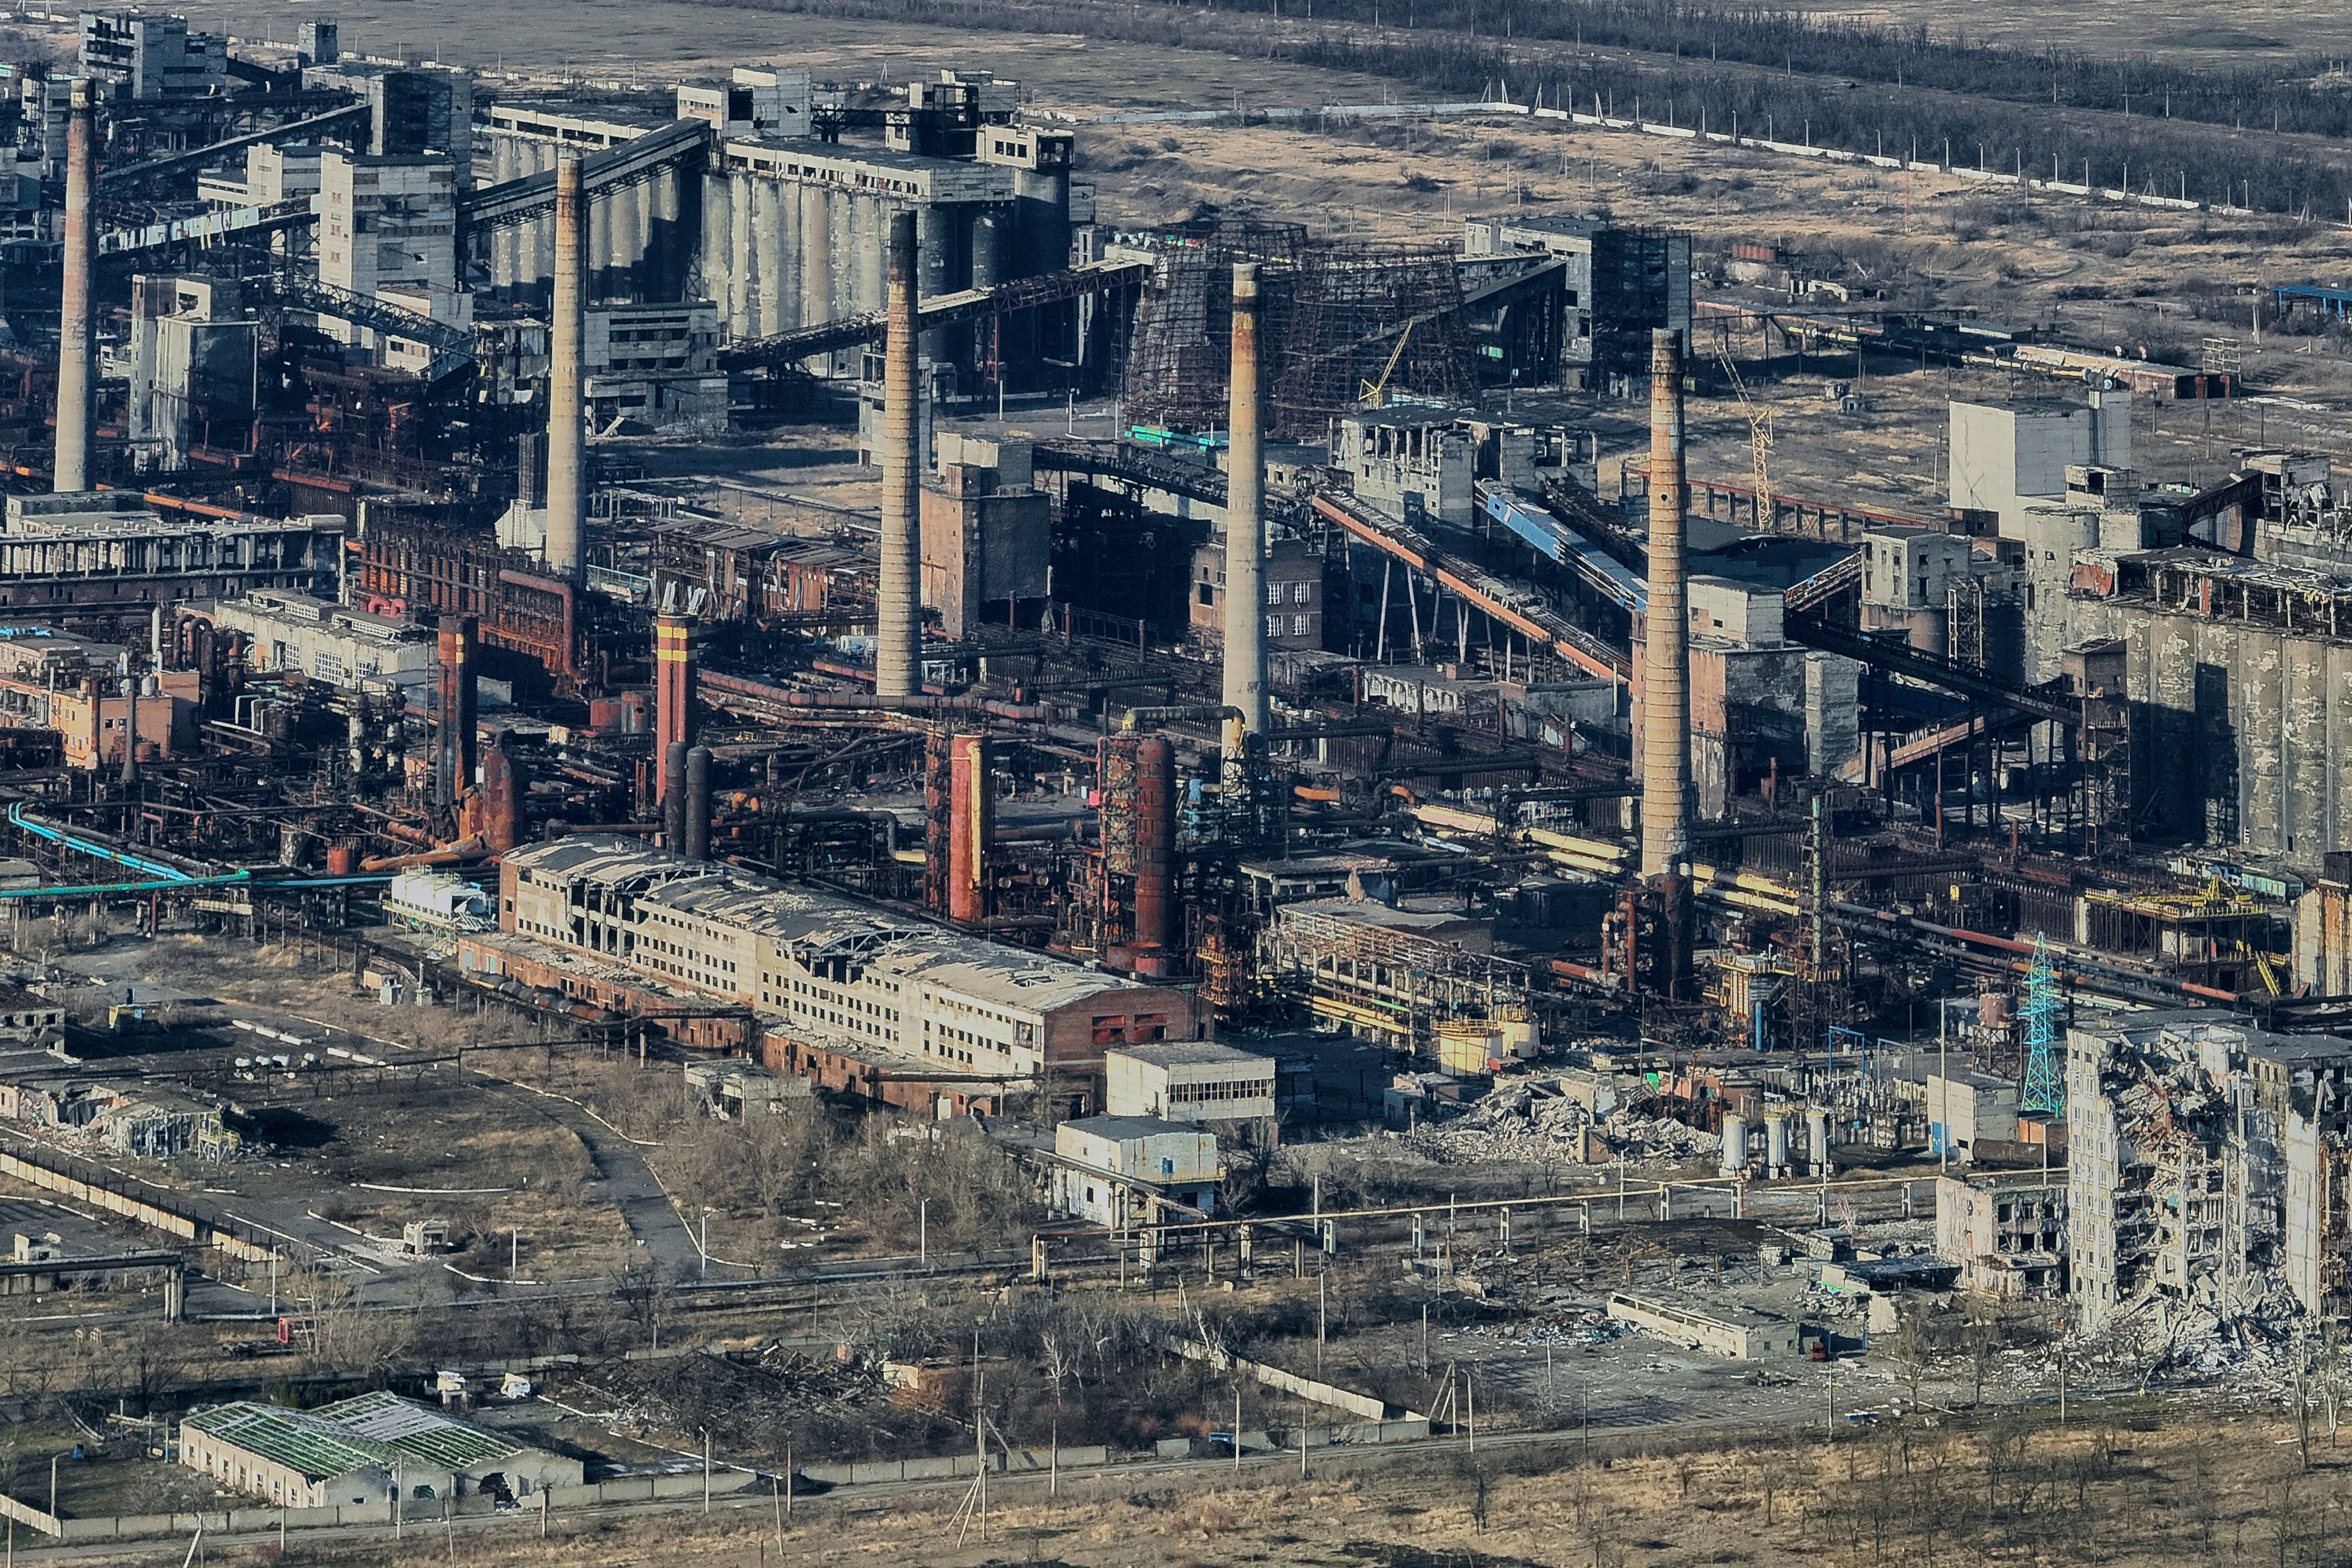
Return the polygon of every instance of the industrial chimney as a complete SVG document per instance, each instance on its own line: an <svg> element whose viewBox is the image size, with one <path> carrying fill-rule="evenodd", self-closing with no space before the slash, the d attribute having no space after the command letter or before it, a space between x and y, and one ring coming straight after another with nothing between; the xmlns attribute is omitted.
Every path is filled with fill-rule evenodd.
<svg viewBox="0 0 2352 1568"><path fill-rule="evenodd" d="M690 744L693 680L688 622L682 617L662 614L654 619L655 692L656 713L654 743L656 756L665 755L670 744ZM666 798L667 775L657 784L657 800Z"/></svg>
<svg viewBox="0 0 2352 1568"><path fill-rule="evenodd" d="M587 209L581 160L560 155L556 166L552 309L551 319L544 552L550 573L567 581L578 579L583 566L582 541L585 509L584 481L585 449L583 392Z"/></svg>
<svg viewBox="0 0 2352 1568"><path fill-rule="evenodd" d="M989 915L990 842L993 828L992 751L989 737L983 734L958 734L950 740L950 841L948 852L947 913L951 920L965 924L984 919Z"/></svg>
<svg viewBox="0 0 2352 1568"><path fill-rule="evenodd" d="M442 805L456 805L474 783L477 688L473 659L478 624L473 616L458 616L444 620L437 630L438 723L436 766L436 798Z"/></svg>
<svg viewBox="0 0 2352 1568"><path fill-rule="evenodd" d="M684 765L681 852L687 860L709 861L711 810L711 770L714 754L707 747L694 746L688 750Z"/></svg>
<svg viewBox="0 0 2352 1568"><path fill-rule="evenodd" d="M1255 263L1235 263L1233 285L1223 637L1223 702L1244 716L1226 720L1225 752L1229 762L1239 758L1244 733L1264 734L1268 726L1264 643L1264 463L1259 383L1258 269Z"/></svg>
<svg viewBox="0 0 2352 1568"><path fill-rule="evenodd" d="M919 492L920 455L918 450L918 245L916 214L905 211L893 215L889 232L881 444L881 533L877 625L876 694L884 698L919 695L922 686Z"/></svg>
<svg viewBox="0 0 2352 1568"><path fill-rule="evenodd" d="M660 755L660 775L658 795L662 815L664 847L675 854L682 854L686 834L687 773L689 747L684 740L675 740L663 747Z"/></svg>
<svg viewBox="0 0 2352 1568"><path fill-rule="evenodd" d="M68 132L59 367L58 382L53 489L59 494L89 490L94 382L93 285L97 244L94 199L96 147L91 82L78 78L71 83Z"/></svg>
<svg viewBox="0 0 2352 1568"><path fill-rule="evenodd" d="M1683 344L1680 331L1662 329L1653 333L1647 598L1643 647L1641 869L1645 880L1673 872L1687 860L1689 848L1690 768L1683 394Z"/></svg>
<svg viewBox="0 0 2352 1568"><path fill-rule="evenodd" d="M1133 935L1138 971L1156 976L1169 972L1175 938L1176 902L1174 882L1177 790L1175 747L1161 736L1143 739L1136 753L1135 787Z"/></svg>

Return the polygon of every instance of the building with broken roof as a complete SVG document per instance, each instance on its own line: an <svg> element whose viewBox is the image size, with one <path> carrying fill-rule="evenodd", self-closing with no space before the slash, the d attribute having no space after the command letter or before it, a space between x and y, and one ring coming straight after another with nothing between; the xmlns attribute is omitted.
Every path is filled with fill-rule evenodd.
<svg viewBox="0 0 2352 1568"><path fill-rule="evenodd" d="M2199 1309L2222 1321L2285 1305L2316 1312L2343 1299L2346 1255L2352 1250L2342 1194L2351 1128L2352 1040L2271 1034L2242 1016L2203 1010L2133 1013L2067 1031L2068 1249L2070 1291L2093 1330L2151 1305L2162 1318Z"/></svg>
<svg viewBox="0 0 2352 1568"><path fill-rule="evenodd" d="M1958 1267L1958 1285L1964 1290L2005 1299L2062 1293L2065 1281L2066 1226L2066 1179L2063 1172L1986 1172L1938 1176L1936 1205L1936 1252Z"/></svg>
<svg viewBox="0 0 2352 1568"><path fill-rule="evenodd" d="M184 1416L180 1427L180 1461L219 1483L287 1508L390 1502L395 1492L410 1500L435 1500L484 1492L513 1496L550 1486L578 1485L583 1479L583 1461L529 1447L387 1392L380 1391L306 1411L241 1401Z"/></svg>
<svg viewBox="0 0 2352 1568"><path fill-rule="evenodd" d="M717 997L752 1011L763 1023L768 1066L810 1077L825 1088L931 1109L990 1108L1014 1088L1051 1093L1071 1115L1100 1105L1107 1049L1198 1037L1192 996L956 932L898 914L668 853L633 838L577 835L516 852L502 861L499 918L504 934L611 964L685 992ZM498 949L480 944L460 953L488 963ZM892 1082L919 1087L913 1095L884 1092ZM939 1084L961 1085L942 1102Z"/></svg>
<svg viewBox="0 0 2352 1568"><path fill-rule="evenodd" d="M1151 1117L1202 1125L1245 1143L1271 1148L1276 1138L1276 1064L1273 1059L1208 1040L1112 1047L1106 1052L1107 1114L1120 1117Z"/></svg>

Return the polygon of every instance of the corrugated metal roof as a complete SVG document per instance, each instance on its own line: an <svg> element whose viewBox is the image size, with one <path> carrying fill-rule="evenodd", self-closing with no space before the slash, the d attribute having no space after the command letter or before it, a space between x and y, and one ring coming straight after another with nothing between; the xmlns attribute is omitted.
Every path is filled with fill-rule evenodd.
<svg viewBox="0 0 2352 1568"><path fill-rule="evenodd" d="M191 1414L182 1425L316 1481L348 1474L368 1466L413 1462L456 1472L522 1449L523 1446L381 1390L307 1412L244 1402Z"/></svg>

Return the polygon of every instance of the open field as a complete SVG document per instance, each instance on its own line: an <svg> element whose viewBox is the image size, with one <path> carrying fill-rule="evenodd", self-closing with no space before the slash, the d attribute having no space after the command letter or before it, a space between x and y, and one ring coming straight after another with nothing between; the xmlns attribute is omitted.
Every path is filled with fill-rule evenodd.
<svg viewBox="0 0 2352 1568"><path fill-rule="evenodd" d="M2134 1568L2182 1563L2330 1565L2344 1563L2342 1460L2323 1429L2313 1434L2307 1469L2298 1429L2251 1413L2148 1401L2076 1408L2063 1427L2051 1411L2025 1420L1849 1429L1834 1443L1748 1434L1681 1445L1581 1442L1455 1444L1407 1456L1319 1456L1305 1479L1280 1456L1231 1472L1222 1463L1065 1476L1057 1495L1042 1477L992 1484L987 1540L960 1515L963 1484L854 1490L798 1500L789 1521L763 1492L704 1519L692 1503L641 1518L556 1518L542 1543L531 1518L464 1521L446 1547L449 1560L481 1565L610 1564L686 1560L726 1565L906 1560L951 1568L1024 1563L1083 1565L1283 1563L1312 1568L1515 1568L1520 1564L1680 1567L1701 1564L2098 1563ZM305 1560L358 1564L404 1562L445 1550L434 1529L420 1541L301 1541ZM82 1561L177 1562L184 1542L140 1550L74 1548ZM212 1558L239 1560L264 1542L214 1542Z"/></svg>

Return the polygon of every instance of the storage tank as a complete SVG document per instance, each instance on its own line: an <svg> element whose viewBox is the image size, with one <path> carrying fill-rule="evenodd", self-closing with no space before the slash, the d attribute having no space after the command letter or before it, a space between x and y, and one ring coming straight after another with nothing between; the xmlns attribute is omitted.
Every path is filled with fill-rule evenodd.
<svg viewBox="0 0 2352 1568"><path fill-rule="evenodd" d="M1767 1111L1765 1116L1768 1149L1767 1161L1768 1176L1776 1178L1787 1176L1789 1168L1788 1112L1785 1108L1774 1107Z"/></svg>
<svg viewBox="0 0 2352 1568"><path fill-rule="evenodd" d="M1722 1139L1721 1173L1727 1176L1738 1176L1745 1171L1748 1162L1748 1124L1747 1118L1741 1115L1734 1114L1725 1116L1722 1124Z"/></svg>
<svg viewBox="0 0 2352 1568"><path fill-rule="evenodd" d="M1533 1061L1539 1054L1540 1043L1539 1025L1531 1013L1522 1009L1511 1008L1499 1010L1491 1021L1499 1038L1498 1056L1523 1061Z"/></svg>
<svg viewBox="0 0 2352 1568"><path fill-rule="evenodd" d="M1447 1072L1461 1075L1485 1073L1499 1057L1501 1038L1493 1023L1454 1021L1440 1024L1437 1029L1437 1051L1441 1068Z"/></svg>

